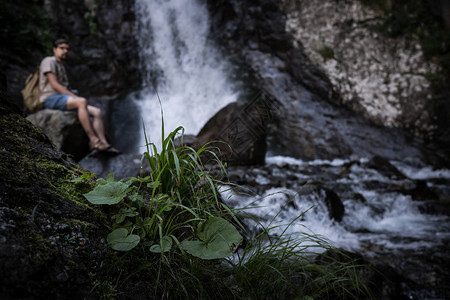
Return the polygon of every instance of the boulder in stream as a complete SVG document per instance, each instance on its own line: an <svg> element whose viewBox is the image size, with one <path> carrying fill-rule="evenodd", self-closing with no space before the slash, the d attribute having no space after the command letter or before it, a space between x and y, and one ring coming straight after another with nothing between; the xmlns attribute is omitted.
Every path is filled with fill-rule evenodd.
<svg viewBox="0 0 450 300"><path fill-rule="evenodd" d="M344 206L339 196L332 190L324 187L319 184L307 184L303 186L298 191L299 195L307 195L314 194L321 195L323 199L328 210L330 219L333 219L339 222L341 221L345 212Z"/></svg>
<svg viewBox="0 0 450 300"><path fill-rule="evenodd" d="M176 140L176 145L184 144L192 147L197 150L205 144L211 142L211 145L222 161L231 165L259 165L264 164L266 151L266 124L263 115L262 110L255 106L248 105L236 102L228 105L217 113L206 123L197 136L184 136L182 142L180 138Z"/></svg>

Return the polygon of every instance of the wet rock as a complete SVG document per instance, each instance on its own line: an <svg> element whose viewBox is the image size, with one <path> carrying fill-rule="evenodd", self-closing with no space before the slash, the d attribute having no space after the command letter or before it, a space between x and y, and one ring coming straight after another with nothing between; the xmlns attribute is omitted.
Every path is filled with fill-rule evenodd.
<svg viewBox="0 0 450 300"><path fill-rule="evenodd" d="M432 89L432 83L424 74L440 72L440 66L427 59L419 40L399 36L388 38L383 34L372 29L386 17L381 10L372 9L359 1L335 2L331 3L325 0L313 0L296 7L287 9L286 29L294 35L294 42L326 75L331 81L334 89L339 92L340 98L332 98L363 115L373 123L384 126L405 128L416 135L429 138L436 135L436 128L442 118L435 104L441 97Z"/></svg>
<svg viewBox="0 0 450 300"><path fill-rule="evenodd" d="M315 193L319 195L322 193L324 193L323 199L325 203L329 213L329 217L339 222L341 221L345 212L344 206L339 196L335 192L330 189L324 187L319 184L306 184L301 187L298 192L299 195L309 195Z"/></svg>
<svg viewBox="0 0 450 300"><path fill-rule="evenodd" d="M412 189L404 191L404 194L410 195L413 200L417 200L421 201L426 200L439 200L439 197L437 193L428 187L427 182L422 180L418 180L416 181L415 182L415 187Z"/></svg>
<svg viewBox="0 0 450 300"><path fill-rule="evenodd" d="M402 173L394 166L389 162L389 160L383 157L377 155L373 157L372 157L368 163L367 162L367 167L377 170L382 175L392 179L404 179L407 177Z"/></svg>
<svg viewBox="0 0 450 300"><path fill-rule="evenodd" d="M43 131L50 139L57 148L72 156L77 161L89 153L89 140L82 127L79 121L76 113L72 112L49 109L44 109L28 116L27 119L32 123L43 130Z"/></svg>
<svg viewBox="0 0 450 300"><path fill-rule="evenodd" d="M145 158L141 169L141 155L137 154L130 154L112 155L105 153L100 153L95 157L87 156L77 163L81 166L81 167L95 173L97 177L106 178L108 174L113 173L116 180L125 179L125 180L129 177L135 177L144 175L150 173L148 163Z"/></svg>
<svg viewBox="0 0 450 300"><path fill-rule="evenodd" d="M210 142L215 142L211 144L212 148L221 159L222 161L231 165L254 165L263 164L265 160L266 148L266 125L260 110L257 106L248 106L242 103L231 103L217 113L205 124L196 137L186 135L183 139L183 143L197 149ZM180 139L175 140L178 146L181 143ZM207 160L214 158L208 155Z"/></svg>
<svg viewBox="0 0 450 300"><path fill-rule="evenodd" d="M307 49L299 42L292 31L286 32L292 14L306 6L315 6L310 4L295 5L269 0L263 0L251 3L231 0L207 1L211 15L213 35L239 66L239 70L247 70L238 74L236 80L241 80L246 87L251 80L252 89L262 91L279 102L278 116L273 119L273 125L268 127L267 135L268 151L273 154L295 157L304 160L344 158L353 155L364 157L370 157L376 154L392 159L402 159L406 157L423 160L423 155L416 145L412 145L414 141L404 132L396 130L385 130L379 127L373 127L362 117L336 105L342 97L335 92L334 84L328 79L326 74L307 54ZM280 48L261 37L270 36L278 34L290 40L291 45L283 44ZM239 77L241 73L251 75L246 77ZM436 156L431 153L429 157Z"/></svg>
<svg viewBox="0 0 450 300"><path fill-rule="evenodd" d="M94 212L85 206L75 203L81 199L76 196L77 187L70 180L81 173L79 168L69 160L65 154L54 147L47 136L19 114L15 113L2 102L0 106L0 142L2 149L0 164L0 250L0 292L2 299L67 299L68 295L73 298L87 298L92 291L92 276L97 277L96 266L107 262L107 245L104 238L106 231ZM90 242L82 245L77 242L80 238Z"/></svg>

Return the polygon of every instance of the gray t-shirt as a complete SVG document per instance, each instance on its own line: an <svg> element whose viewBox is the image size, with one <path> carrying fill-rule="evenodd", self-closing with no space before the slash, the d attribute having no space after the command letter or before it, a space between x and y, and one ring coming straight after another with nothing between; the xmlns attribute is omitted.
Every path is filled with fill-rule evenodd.
<svg viewBox="0 0 450 300"><path fill-rule="evenodd" d="M40 101L41 103L45 101L49 96L57 93L51 86L46 75L47 73L52 72L56 77L59 83L68 89L69 84L66 72L64 65L56 60L56 57L52 56L53 57L46 57L41 63L40 67L39 86L41 92Z"/></svg>

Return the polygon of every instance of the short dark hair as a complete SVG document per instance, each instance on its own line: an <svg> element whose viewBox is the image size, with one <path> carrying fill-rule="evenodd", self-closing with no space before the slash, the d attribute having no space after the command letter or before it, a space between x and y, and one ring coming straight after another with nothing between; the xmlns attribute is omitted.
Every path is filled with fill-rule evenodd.
<svg viewBox="0 0 450 300"><path fill-rule="evenodd" d="M56 48L61 44L69 44L68 40L64 39L56 39L53 44L53 47Z"/></svg>

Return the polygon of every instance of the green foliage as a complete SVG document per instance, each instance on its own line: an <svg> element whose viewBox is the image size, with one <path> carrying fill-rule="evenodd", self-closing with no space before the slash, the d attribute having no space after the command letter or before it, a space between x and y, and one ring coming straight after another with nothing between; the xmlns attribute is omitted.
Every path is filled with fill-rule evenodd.
<svg viewBox="0 0 450 300"><path fill-rule="evenodd" d="M89 28L90 30L90 34L94 35L97 34L97 24L95 18L95 14L89 11L84 14L84 18L88 23Z"/></svg>
<svg viewBox="0 0 450 300"><path fill-rule="evenodd" d="M88 172L84 173L79 177L76 178L70 181L76 184L81 184L88 180L92 178L97 174L94 173L93 173Z"/></svg>
<svg viewBox="0 0 450 300"><path fill-rule="evenodd" d="M0 0L0 44L17 53L24 54L38 50L44 52L51 48L52 42L54 39L49 26L49 16L39 4L33 3L24 0L8 1Z"/></svg>
<svg viewBox="0 0 450 300"><path fill-rule="evenodd" d="M193 255L203 259L214 259L227 257L233 254L233 248L237 247L244 240L235 227L222 218L212 217L205 222L198 225L197 235L200 240L190 241L184 241L181 245L182 249Z"/></svg>
<svg viewBox="0 0 450 300"><path fill-rule="evenodd" d="M108 244L115 250L120 251L128 251L132 249L137 246L137 245L140 241L140 237L137 235L132 234L128 234L128 230L124 228L118 228L109 234L107 237Z"/></svg>
<svg viewBox="0 0 450 300"><path fill-rule="evenodd" d="M165 237L162 237L159 244L156 244L150 247L150 251L156 253L167 252L171 250L172 246L172 238L168 236L163 236Z"/></svg>
<svg viewBox="0 0 450 300"><path fill-rule="evenodd" d="M132 182L131 181L124 183L123 181L115 182L113 178L108 178L110 179L106 182L99 184L95 189L88 193L84 195L87 200L93 204L103 204L112 205L117 204L121 201L126 197L129 187Z"/></svg>
<svg viewBox="0 0 450 300"><path fill-rule="evenodd" d="M90 203L98 205L118 205L118 210L112 217L114 231L108 235L108 243L114 250L123 251L128 251L136 247L142 241L151 253L164 253L174 250L185 251L194 256L206 259L221 258L232 255L232 251L243 239L232 224L221 218L232 213L224 204L219 201L216 186L218 182L203 170L200 154L206 147L198 151L184 146L175 149L174 139L180 128L176 128L162 143L162 150L158 152L156 146L147 142L147 151L142 157L148 159L151 169L150 175L145 177L132 177L127 181L115 181L113 174L109 174L106 180L98 178L98 185L91 191L83 195ZM197 235L200 240L187 240L195 237L195 228L198 228ZM175 241L178 247L172 247Z"/></svg>

